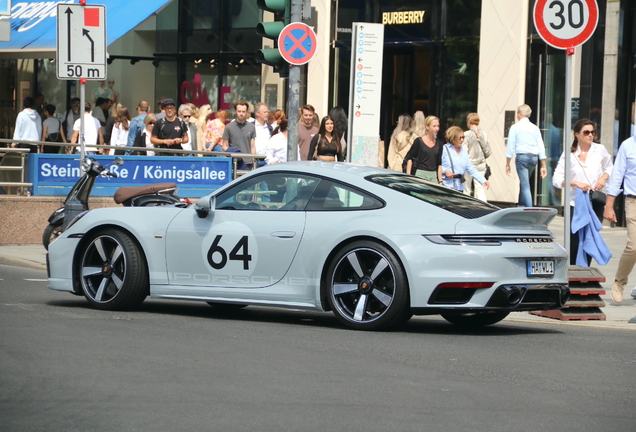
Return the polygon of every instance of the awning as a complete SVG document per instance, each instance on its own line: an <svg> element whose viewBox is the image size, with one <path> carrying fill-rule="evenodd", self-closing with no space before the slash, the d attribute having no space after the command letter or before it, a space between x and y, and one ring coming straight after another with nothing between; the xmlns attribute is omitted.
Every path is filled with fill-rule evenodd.
<svg viewBox="0 0 636 432"><path fill-rule="evenodd" d="M55 58L56 46L57 3L79 4L79 0L54 1L14 0L12 4L11 29L11 42L0 42L0 58ZM94 2L87 2L88 6L92 4L104 4L106 9L106 33L108 45L121 37L171 1L172 0L98 0ZM4 20L9 19L2 16Z"/></svg>

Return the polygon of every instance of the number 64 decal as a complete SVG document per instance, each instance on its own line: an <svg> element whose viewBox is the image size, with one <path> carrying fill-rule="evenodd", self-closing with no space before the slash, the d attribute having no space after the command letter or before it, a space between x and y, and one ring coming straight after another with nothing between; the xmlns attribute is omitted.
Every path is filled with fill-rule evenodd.
<svg viewBox="0 0 636 432"><path fill-rule="evenodd" d="M218 245L223 235L217 235L207 253L207 261L213 268L219 270L225 267L228 261L228 256L224 248ZM229 260L239 261L243 261L243 270L249 270L249 263L252 258L248 251L248 236L243 236L236 244L229 254ZM215 261L215 253L218 260L219 261ZM242 253L238 254L240 250Z"/></svg>

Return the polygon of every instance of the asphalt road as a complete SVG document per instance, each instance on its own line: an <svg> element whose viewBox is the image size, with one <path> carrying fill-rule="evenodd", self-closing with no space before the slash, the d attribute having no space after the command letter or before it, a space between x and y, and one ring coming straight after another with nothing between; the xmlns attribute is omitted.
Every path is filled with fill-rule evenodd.
<svg viewBox="0 0 636 432"><path fill-rule="evenodd" d="M46 289L46 272L0 265L0 431L25 431L399 431L475 431L502 432L543 430L635 432L636 428L636 345L633 332L546 324L503 323L480 330L462 330L437 317L415 318L398 331L373 333L344 330L331 314L251 307L226 314L201 303L146 300L139 311L122 313L93 310L83 298Z"/></svg>

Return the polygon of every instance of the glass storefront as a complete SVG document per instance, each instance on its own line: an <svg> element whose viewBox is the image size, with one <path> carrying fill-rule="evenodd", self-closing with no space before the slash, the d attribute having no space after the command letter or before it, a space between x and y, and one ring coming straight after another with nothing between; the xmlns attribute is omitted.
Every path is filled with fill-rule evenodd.
<svg viewBox="0 0 636 432"><path fill-rule="evenodd" d="M254 1L240 0L229 2L218 0L203 2L192 0L181 0L166 7L157 17L157 43L155 55L162 60L157 70L156 81L157 97L176 97L180 103L193 103L198 106L209 104L214 112L219 109L232 110L233 103L239 99L246 99L254 104L260 101L261 93L261 66L255 63L254 54L261 45L261 38L255 34L255 27L261 20L261 12ZM179 86L175 90L175 83Z"/></svg>
<svg viewBox="0 0 636 432"><path fill-rule="evenodd" d="M351 27L353 22L376 22L385 24L382 88L382 106L380 134L386 145L399 116L404 113L412 115L418 110L441 118L442 128L457 125L464 127L467 113L476 111L478 92L479 41L481 1L467 2L442 1L392 0L370 1L340 0L334 3L334 20L336 39L331 69L332 83L331 91L333 105L348 106L351 44Z"/></svg>

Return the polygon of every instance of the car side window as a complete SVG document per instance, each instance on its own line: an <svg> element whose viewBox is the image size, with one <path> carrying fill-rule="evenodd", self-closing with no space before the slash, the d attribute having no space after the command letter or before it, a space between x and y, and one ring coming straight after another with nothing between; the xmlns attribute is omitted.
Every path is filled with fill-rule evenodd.
<svg viewBox="0 0 636 432"><path fill-rule="evenodd" d="M282 173L278 172L252 177L223 192L216 197L216 210L245 210L268 211L304 211L313 193L321 182L320 178L292 173Z"/></svg>
<svg viewBox="0 0 636 432"><path fill-rule="evenodd" d="M373 196L360 190L350 187L346 185L326 180L323 180L314 193L307 207L306 211L329 211L352 210L368 210L382 208L385 204Z"/></svg>

